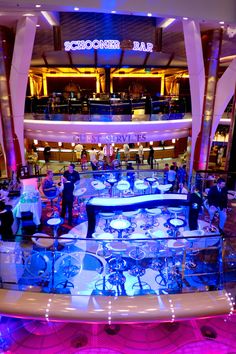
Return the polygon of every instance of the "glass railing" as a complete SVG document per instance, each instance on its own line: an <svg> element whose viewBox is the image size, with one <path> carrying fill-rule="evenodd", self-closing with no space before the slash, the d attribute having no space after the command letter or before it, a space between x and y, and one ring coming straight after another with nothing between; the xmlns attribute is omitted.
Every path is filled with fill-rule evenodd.
<svg viewBox="0 0 236 354"><path fill-rule="evenodd" d="M222 256L222 238L216 235L204 237L199 235L188 237L160 237L151 232L141 237L137 234L126 234L124 238L120 239L111 235L109 240L106 233L102 239L97 232L92 239L80 239L73 231L69 234L55 238L37 235L32 237L23 236L25 241L2 243L0 248L1 270L1 287L5 289L76 295L91 295L130 296L152 294L168 294L197 292L223 289L229 280L225 279Z"/></svg>

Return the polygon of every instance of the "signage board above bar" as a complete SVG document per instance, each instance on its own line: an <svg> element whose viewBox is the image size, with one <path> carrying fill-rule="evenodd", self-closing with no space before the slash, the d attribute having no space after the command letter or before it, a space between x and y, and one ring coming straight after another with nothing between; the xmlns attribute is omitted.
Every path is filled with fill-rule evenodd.
<svg viewBox="0 0 236 354"><path fill-rule="evenodd" d="M143 142L147 141L147 137L146 134L99 134L101 135L95 134L82 134L74 136L74 141L78 143L82 143L99 144L97 143L105 144L109 144L114 143L121 144L128 143ZM149 136L148 139L150 138Z"/></svg>
<svg viewBox="0 0 236 354"><path fill-rule="evenodd" d="M121 42L118 40L114 40L110 39L102 40L95 39L93 40L81 40L65 41L64 44L65 51L87 50L96 49L111 49L113 50L124 49L124 45L123 47ZM149 42L130 41L126 41L124 42L129 42L129 46L125 49L130 49L135 51L152 52L153 50L153 44Z"/></svg>

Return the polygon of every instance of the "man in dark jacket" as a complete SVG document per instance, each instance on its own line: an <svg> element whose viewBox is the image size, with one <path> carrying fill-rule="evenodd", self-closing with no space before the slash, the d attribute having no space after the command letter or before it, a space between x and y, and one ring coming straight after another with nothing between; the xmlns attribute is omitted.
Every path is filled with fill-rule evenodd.
<svg viewBox="0 0 236 354"><path fill-rule="evenodd" d="M68 210L68 224L72 226L72 213L74 197L73 193L74 191L74 184L80 180L80 176L78 172L73 169L75 169L75 165L74 164L70 164L68 168L69 169L65 171L63 175L63 182L64 186L62 194L62 206L61 217L64 218L66 213L67 208Z"/></svg>
<svg viewBox="0 0 236 354"><path fill-rule="evenodd" d="M227 216L226 212L228 199L227 198L227 192L226 183L224 179L220 177L217 181L217 184L211 187L208 193L209 212L210 218L210 223L212 223L213 218L216 211L218 211L219 215L219 229L220 233L223 233L223 231Z"/></svg>
<svg viewBox="0 0 236 354"><path fill-rule="evenodd" d="M9 207L7 207L3 201L0 201L0 231L1 237L3 241L15 241L15 238L12 231L12 225L14 220L12 211L11 210Z"/></svg>

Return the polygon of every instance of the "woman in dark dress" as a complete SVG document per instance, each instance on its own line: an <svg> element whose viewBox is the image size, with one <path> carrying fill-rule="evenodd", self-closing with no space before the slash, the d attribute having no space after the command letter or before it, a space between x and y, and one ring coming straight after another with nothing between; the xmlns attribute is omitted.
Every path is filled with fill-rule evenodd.
<svg viewBox="0 0 236 354"><path fill-rule="evenodd" d="M194 187L193 191L190 195L189 217L189 229L192 230L197 230L198 228L198 221L199 213L202 207L203 203L202 195L197 187Z"/></svg>

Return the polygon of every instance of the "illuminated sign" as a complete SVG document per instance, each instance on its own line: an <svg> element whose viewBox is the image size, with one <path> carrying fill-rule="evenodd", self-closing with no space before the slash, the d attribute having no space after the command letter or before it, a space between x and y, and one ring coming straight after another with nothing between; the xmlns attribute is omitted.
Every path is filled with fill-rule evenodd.
<svg viewBox="0 0 236 354"><path fill-rule="evenodd" d="M74 136L74 140L78 143L89 143L96 144L100 143L105 144L115 143L119 144L137 142L144 142L148 139L147 138L145 134L125 134L119 135L121 134L107 135L100 135L80 134L82 135L78 135Z"/></svg>
<svg viewBox="0 0 236 354"><path fill-rule="evenodd" d="M121 49L121 42L118 40L101 40L95 39L93 40L81 40L65 41L64 44L65 51L85 50L98 49L110 49L114 50ZM153 52L153 44L148 42L130 41L131 43L131 49L135 51Z"/></svg>

